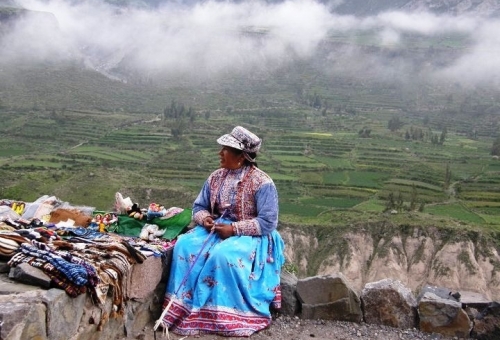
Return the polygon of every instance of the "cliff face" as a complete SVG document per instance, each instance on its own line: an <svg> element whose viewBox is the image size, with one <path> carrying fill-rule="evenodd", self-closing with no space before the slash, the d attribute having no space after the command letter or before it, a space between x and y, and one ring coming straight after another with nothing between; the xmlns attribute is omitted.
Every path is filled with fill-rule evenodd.
<svg viewBox="0 0 500 340"><path fill-rule="evenodd" d="M365 284L387 278L398 280L417 294L422 286L427 284L444 287L454 291L467 291L480 293L493 300L500 300L500 256L498 248L479 233L416 227L398 226L381 223L370 225L358 226L349 230L342 230L313 227L309 229L305 228L283 227L280 232L287 246L285 251L286 259L297 267L299 277L332 274L340 272L349 280L358 292L362 290Z"/></svg>

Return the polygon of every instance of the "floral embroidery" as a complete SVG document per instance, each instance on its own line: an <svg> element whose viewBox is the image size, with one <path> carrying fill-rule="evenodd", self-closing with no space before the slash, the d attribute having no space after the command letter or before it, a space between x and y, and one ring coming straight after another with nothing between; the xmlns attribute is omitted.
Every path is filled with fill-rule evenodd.
<svg viewBox="0 0 500 340"><path fill-rule="evenodd" d="M217 281L212 277L207 276L207 277L204 278L203 281L208 286L212 288L213 287L217 285Z"/></svg>
<svg viewBox="0 0 500 340"><path fill-rule="evenodd" d="M245 268L245 266L241 258L239 258L238 261L238 267L241 268Z"/></svg>
<svg viewBox="0 0 500 340"><path fill-rule="evenodd" d="M192 291L190 290L187 291L182 293L182 298L191 300L192 298Z"/></svg>

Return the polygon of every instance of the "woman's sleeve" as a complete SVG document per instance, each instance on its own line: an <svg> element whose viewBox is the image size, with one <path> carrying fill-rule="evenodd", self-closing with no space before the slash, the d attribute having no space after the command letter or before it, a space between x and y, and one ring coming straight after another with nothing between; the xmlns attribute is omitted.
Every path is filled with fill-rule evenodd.
<svg viewBox="0 0 500 340"><path fill-rule="evenodd" d="M193 207L192 213L192 217L196 224L203 225L203 219L211 215L210 211L210 190L209 181L207 180L204 184L200 192L194 202Z"/></svg>
<svg viewBox="0 0 500 340"><path fill-rule="evenodd" d="M278 222L278 214L279 210L278 203L278 194L275 186L273 182L266 184L258 190L256 194L257 214L256 220L257 220L260 226L262 235L266 235L270 233L277 228Z"/></svg>
<svg viewBox="0 0 500 340"><path fill-rule="evenodd" d="M238 235L247 235L251 236L262 235L267 235L277 228L279 208L278 207L278 194L275 186L273 182L265 183L255 194L255 198L257 211L257 216L251 220L247 220L233 223Z"/></svg>

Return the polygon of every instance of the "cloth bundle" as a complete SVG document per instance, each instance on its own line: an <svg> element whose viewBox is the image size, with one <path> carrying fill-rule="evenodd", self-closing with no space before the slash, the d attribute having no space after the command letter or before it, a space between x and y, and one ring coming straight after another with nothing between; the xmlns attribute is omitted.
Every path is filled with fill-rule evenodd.
<svg viewBox="0 0 500 340"><path fill-rule="evenodd" d="M159 229L158 225L152 224L145 224L141 231L141 232L139 236L142 240L147 240L152 241L160 237L165 233L166 229L163 230Z"/></svg>
<svg viewBox="0 0 500 340"><path fill-rule="evenodd" d="M135 219L126 215L118 215L118 227L116 231L117 234L133 237L140 237L142 231L146 223L157 225L159 230L165 230L161 238L165 240L172 240L175 238L187 228L191 221L192 209L183 209L183 210L168 218L162 218L158 217L148 222Z"/></svg>
<svg viewBox="0 0 500 340"><path fill-rule="evenodd" d="M24 237L13 231L0 231L0 258L8 259L12 257L23 243L29 243L30 241Z"/></svg>
<svg viewBox="0 0 500 340"><path fill-rule="evenodd" d="M32 240L33 244L27 243L23 243L20 247L20 252L28 256L30 256L44 260L49 263L66 277L69 281L78 286L84 286L89 283L94 286L97 282L97 278L93 267L74 257L67 253L57 253L54 251L46 244L35 241ZM9 265L14 264L14 261L10 261ZM64 259L62 255L65 255Z"/></svg>

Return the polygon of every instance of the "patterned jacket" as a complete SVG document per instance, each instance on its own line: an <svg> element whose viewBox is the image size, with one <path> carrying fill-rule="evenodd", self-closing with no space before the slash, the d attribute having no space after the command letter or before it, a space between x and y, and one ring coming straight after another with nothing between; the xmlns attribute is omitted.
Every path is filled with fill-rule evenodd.
<svg viewBox="0 0 500 340"><path fill-rule="evenodd" d="M215 171L209 176L193 205L193 219L198 225L203 225L203 219L209 216L218 217L224 213L226 204L230 205L226 215L233 221L238 235L247 235L251 236L266 235L277 228L278 216L278 194L274 183L267 173L252 165L233 170L222 168Z"/></svg>

